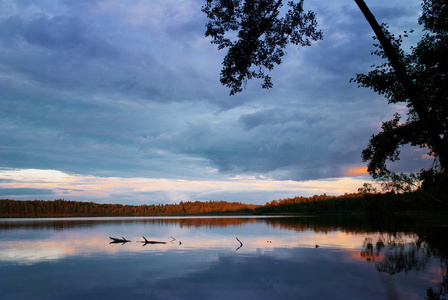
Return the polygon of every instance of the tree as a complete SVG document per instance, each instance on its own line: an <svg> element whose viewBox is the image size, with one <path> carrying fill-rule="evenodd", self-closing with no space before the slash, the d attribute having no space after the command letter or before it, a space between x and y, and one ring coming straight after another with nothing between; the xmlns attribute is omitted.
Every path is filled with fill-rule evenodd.
<svg viewBox="0 0 448 300"><path fill-rule="evenodd" d="M407 119L404 123L400 114L396 113L393 119L382 124L382 131L371 137L367 148L363 150L362 156L364 161L368 161L368 171L376 179L393 181L397 182L434 180L437 172L447 171L448 119L448 7L443 0L424 0L423 5L423 13L418 22L424 26L425 34L417 46L411 49L411 53L405 53L401 50L397 53L409 80L412 84L413 98L418 99L417 104L413 102L409 94L409 89L397 78L400 76L390 61L377 66L367 74L358 74L355 80L360 86L370 88L387 98L390 103L404 103L408 108ZM430 155L434 156L436 163L428 170L422 170L418 176L401 174L397 175L387 169L386 161L394 161L399 159L399 147L408 144L428 149ZM399 50L402 42L402 35L397 38L390 34L385 35L394 45ZM376 45L379 49L372 53L386 58L387 54L383 46ZM434 133L425 126L423 116L430 119ZM423 113L419 113L418 109L423 110ZM382 31L387 32L385 27Z"/></svg>
<svg viewBox="0 0 448 300"><path fill-rule="evenodd" d="M310 46L312 41L322 39L322 32L316 29L317 23L314 12L310 11L306 12L303 9L303 0L298 3L288 2L289 10L281 17L280 10L282 6L282 0L266 0L256 1L234 0L207 0L207 4L201 10L207 14L209 21L205 35L212 37L212 44L217 44L219 50L229 48L223 62L223 68L221 72L221 83L231 89L231 95L242 91L242 85L250 79L255 78L263 79L262 88L272 88L271 78L265 71L272 70L276 64L280 64L284 53L284 49L288 43L303 46ZM238 32L234 41L225 34L229 31Z"/></svg>
<svg viewBox="0 0 448 300"><path fill-rule="evenodd" d="M363 152L363 157L370 162L368 167L371 174L381 176L389 174L385 164L386 159L393 160L398 159L398 146L408 143L428 148L439 161L442 170L448 170L448 160L446 90L448 77L446 75L447 65L446 61L447 29L447 6L444 0L424 0L423 8L424 12L420 20L428 32L410 56L401 51L401 37L396 38L388 32L386 26L380 26L363 0L354 0L372 28L379 42L377 54L388 61L367 75L358 75L356 80L361 86L368 87L388 98L390 103L405 102L409 108L408 121L404 124L399 123L400 115L391 121L383 123L383 132L372 137L367 152ZM280 64L284 49L289 42L302 46L309 46L311 42L322 38L322 32L316 29L317 23L314 12L303 12L303 0L296 3L290 0L287 4L290 8L284 16L280 17L281 0L208 0L202 10L207 14L209 21L205 35L212 37L212 43L217 44L219 50L229 48L223 62L223 68L221 72L221 83L231 88L231 95L241 91L243 83L252 78L264 78L263 89L272 87L271 78L264 72L272 70L275 64Z"/></svg>

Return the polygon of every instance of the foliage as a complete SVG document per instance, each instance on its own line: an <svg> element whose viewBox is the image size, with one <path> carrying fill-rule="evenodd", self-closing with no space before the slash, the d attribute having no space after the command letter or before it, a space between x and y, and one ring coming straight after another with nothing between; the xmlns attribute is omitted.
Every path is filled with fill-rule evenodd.
<svg viewBox="0 0 448 300"><path fill-rule="evenodd" d="M359 192L365 195L366 194L376 194L377 190L376 187L373 187L372 184L368 183L364 183L363 186L364 187L358 188L358 192Z"/></svg>
<svg viewBox="0 0 448 300"><path fill-rule="evenodd" d="M448 171L448 75L448 7L444 0L423 0L423 14L418 21L424 26L425 34L416 47L408 54L401 49L402 36L396 37L389 33L386 26L380 27L363 0L354 0L357 4L374 31L379 42L377 50L372 53L388 60L365 75L359 73L355 80L360 86L367 87L384 96L392 103L405 105L408 109L406 122L397 112L394 119L383 123L381 132L371 137L368 147L362 153L363 160L368 162L368 171L375 178L385 182L385 189L397 191L410 191L421 186L427 178L424 170L418 174L396 174L387 169L386 161L394 161L399 159L400 147L407 144L429 149L429 155L434 156L442 171ZM206 35L212 37L212 43L217 44L219 49L228 48L228 52L224 59L221 74L221 83L231 88L231 95L241 91L243 83L252 78L264 79L263 88L270 88L272 84L271 79L264 70L272 70L275 64L280 64L285 48L288 43L304 46L322 38L322 32L316 29L317 24L314 12L303 12L303 0L296 3L288 2L289 9L284 16L280 17L282 0L266 0L254 1L236 0L208 0L203 9L209 19Z"/></svg>
<svg viewBox="0 0 448 300"><path fill-rule="evenodd" d="M309 197L297 197L274 200L263 205L243 204L239 202L213 201L203 202L199 201L191 202L181 202L177 204L133 205L109 204L101 204L90 202L83 202L64 200L45 201L41 200L23 201L4 199L0 199L0 218L31 217L90 217L113 216L135 216L214 215L231 214L245 215L278 214L329 215L369 213L375 213L388 214L400 211L415 210L419 212L422 208L448 212L448 207L430 195L425 191L419 190L407 193L396 193L395 191L383 193L379 193L370 184L365 184L358 193L351 193L338 196L322 195L316 195ZM435 195L447 195L448 187L437 178L428 190ZM446 176L441 179L446 180Z"/></svg>
<svg viewBox="0 0 448 300"><path fill-rule="evenodd" d="M207 0L207 4L202 9L209 19L205 35L212 37L212 44L217 44L219 50L228 48L228 52L224 59L221 74L221 83L231 89L231 95L242 91L242 86L248 79L257 78L264 80L262 87L267 88L272 87L271 77L264 72L271 71L276 64L280 64L283 56L285 47L289 43L302 46L310 46L312 41L322 39L322 33L316 29L317 23L314 12L310 11L306 12L303 9L303 0L296 3L288 1L289 10L281 17L282 0L261 0L257 1L235 0Z"/></svg>
<svg viewBox="0 0 448 300"><path fill-rule="evenodd" d="M251 205L235 202L215 201L201 202L197 201L193 202L180 202L179 204L153 205L139 205L101 204L90 202L82 202L62 200L48 201L37 200L31 201L18 201L5 199L0 201L0 217L70 217L81 216L85 217L90 216L96 217L99 216L145 216L176 215L226 213L245 212L255 208L257 205Z"/></svg>
<svg viewBox="0 0 448 300"><path fill-rule="evenodd" d="M244 204L236 202L229 203L224 201L190 202L181 202L177 204L141 205L101 204L90 202L82 202L62 200L48 201L36 200L32 201L0 200L0 217L72 217L81 216L85 217L110 216L159 216L163 215L232 214L276 214L281 213L304 214L323 214L346 213L369 210L373 212L381 201L371 200L377 204L371 204L369 199L361 193L355 193L338 196L317 195L310 197L296 197L270 201L265 206ZM391 207L391 202L386 207Z"/></svg>
<svg viewBox="0 0 448 300"><path fill-rule="evenodd" d="M360 74L354 79L360 86L370 88L388 99L389 103L406 105L408 109L406 122L402 120L402 116L397 112L393 119L382 124L382 131L372 136L367 147L362 153L363 160L368 162L368 171L374 178L387 182L393 187L402 188L396 185L401 181L405 190L409 190L423 181L429 179L436 170L445 171L443 165L439 167L439 159L446 154L437 151L426 127L423 126L422 122L390 62L386 62L374 68L367 74ZM443 0L424 0L423 5L423 13L418 22L424 26L425 34L417 46L412 48L410 53L406 53L401 49L402 39L406 34L397 38L387 32L387 27L383 25L383 31L399 51L399 55L406 68L407 75L415 84L417 96L426 113L431 120L446 149L448 142L448 23L448 6ZM400 147L407 144L428 149L430 155L434 156L435 162L430 170L423 170L418 174L395 174L387 168L386 162L399 160ZM380 45L375 45L378 49L372 53L386 59L385 53Z"/></svg>
<svg viewBox="0 0 448 300"><path fill-rule="evenodd" d="M369 198L365 195L361 193L354 193L338 196L330 196L325 194L321 195L315 195L311 197L297 197L271 201L265 205L257 208L253 211L257 214L284 213L296 213L309 215L330 214L347 214L367 212L377 212L377 208L373 207ZM390 208L393 204L389 202L388 207ZM378 199L379 195L375 195L375 199ZM380 202L374 200L373 202L377 204Z"/></svg>

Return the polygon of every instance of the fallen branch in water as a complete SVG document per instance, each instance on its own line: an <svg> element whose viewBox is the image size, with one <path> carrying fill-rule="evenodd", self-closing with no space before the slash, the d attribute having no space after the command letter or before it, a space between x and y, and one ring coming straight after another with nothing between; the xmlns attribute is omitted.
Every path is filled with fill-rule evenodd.
<svg viewBox="0 0 448 300"><path fill-rule="evenodd" d="M166 242L156 241L152 241L148 240L143 236L142 236L144 240L145 241L141 241L141 243L145 243L142 245L145 246L147 244L166 244Z"/></svg>
<svg viewBox="0 0 448 300"><path fill-rule="evenodd" d="M122 243L123 245L128 242L130 242L130 240L128 240L123 237L121 238L123 239L111 237L109 238L113 241L110 242L110 244L117 243Z"/></svg>
<svg viewBox="0 0 448 300"><path fill-rule="evenodd" d="M238 251L243 245L243 244L236 236L236 240L240 243L240 246L234 251Z"/></svg>

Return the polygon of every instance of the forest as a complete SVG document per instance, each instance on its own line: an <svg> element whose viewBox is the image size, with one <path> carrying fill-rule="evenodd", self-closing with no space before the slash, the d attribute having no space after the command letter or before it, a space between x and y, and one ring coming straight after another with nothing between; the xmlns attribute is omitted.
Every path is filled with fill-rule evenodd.
<svg viewBox="0 0 448 300"><path fill-rule="evenodd" d="M197 201L193 202L181 202L177 204L139 205L101 204L90 202L70 201L61 199L52 201L35 200L31 201L20 201L4 199L0 201L0 217L6 217L10 218L15 217L93 217L116 216L152 216L185 215L208 214L239 212L243 213L251 211L258 206L234 202L216 201L201 202Z"/></svg>
<svg viewBox="0 0 448 300"><path fill-rule="evenodd" d="M37 200L29 201L23 201L4 199L0 201L0 217L5 218L73 217L137 216L177 216L200 215L258 215L281 214L316 215L325 215L379 213L384 214L405 211L416 211L427 210L448 211L447 206L435 201L423 191L404 193L389 192L385 193L366 193L361 192L341 195L342 196L316 195L309 197L297 197L274 200L263 205L245 204L238 202L214 201L202 202L198 201L192 202L188 201L175 204L138 205L102 204L91 202L70 201L61 199L52 201Z"/></svg>

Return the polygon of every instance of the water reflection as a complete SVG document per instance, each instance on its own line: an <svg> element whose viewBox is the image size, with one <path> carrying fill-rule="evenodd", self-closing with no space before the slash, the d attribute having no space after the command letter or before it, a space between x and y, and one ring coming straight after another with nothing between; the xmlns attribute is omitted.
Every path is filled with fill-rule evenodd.
<svg viewBox="0 0 448 300"><path fill-rule="evenodd" d="M375 262L376 268L379 272L386 273L392 275L403 272L406 273L413 271L423 273L434 258L440 259L440 273L443 279L434 287L428 287L426 299L441 299L441 296L447 295L448 289L448 272L447 274L448 258L446 248L431 247L427 240L425 240L425 236L420 236L416 234L410 234L396 233L394 234L383 234L379 236L374 247L372 238L365 238L362 250L360 254L366 261ZM446 232L437 238L446 241Z"/></svg>
<svg viewBox="0 0 448 300"><path fill-rule="evenodd" d="M35 218L0 219L0 231L20 229L47 229L60 230L103 227L111 225L126 225L137 224L141 225L176 226L182 228L203 228L232 227L243 226L249 224L267 224L272 227L283 229L293 229L297 231L312 230L318 232L324 232L338 230L360 233L369 232L388 232L409 231L416 230L421 231L426 224L414 223L415 220L411 219L390 218L374 216L369 216L349 217L345 216L309 217L257 217L253 216L239 217L213 217L207 216L205 217L110 217L88 218L51 218L47 219Z"/></svg>
<svg viewBox="0 0 448 300"><path fill-rule="evenodd" d="M420 299L425 296L432 300L447 294L447 262L446 227L413 220L345 218L242 217L236 218L195 218L133 218L0 220L0 287L6 298L92 298L144 296L154 298L211 299L215 298L258 299L287 298L378 299L400 297L404 299ZM20 289L19 283L25 280L30 281L28 293ZM45 281L39 281L41 274L46 274Z"/></svg>
<svg viewBox="0 0 448 300"><path fill-rule="evenodd" d="M278 224L279 218L255 217L147 217L116 217L104 218L65 218L43 219L36 218L24 219L0 219L0 230L29 229L46 229L63 230L77 228L92 228L101 226L138 224L143 225L159 225L168 226L173 225L182 228L189 228L194 227L198 228L205 227L210 228L217 227L240 226L247 224L264 223L270 219L273 224ZM281 221L286 221L286 217Z"/></svg>

